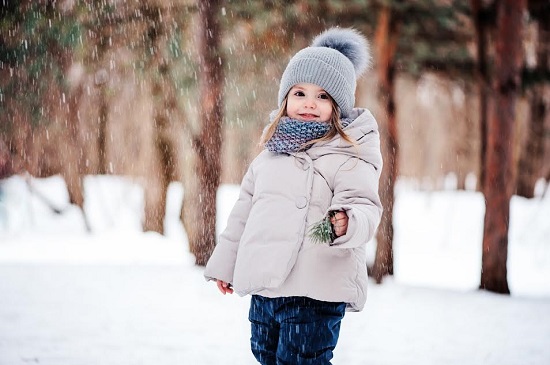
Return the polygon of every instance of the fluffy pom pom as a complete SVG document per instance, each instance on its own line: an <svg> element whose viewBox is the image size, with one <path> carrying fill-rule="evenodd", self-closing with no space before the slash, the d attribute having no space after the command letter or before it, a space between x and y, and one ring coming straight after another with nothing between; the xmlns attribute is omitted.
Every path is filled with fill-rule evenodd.
<svg viewBox="0 0 550 365"><path fill-rule="evenodd" d="M351 61L354 66L356 75L358 77L368 68L371 66L371 57L369 44L366 38L354 29L350 28L330 28L313 39L311 46L314 47L326 47L334 49L342 53Z"/></svg>

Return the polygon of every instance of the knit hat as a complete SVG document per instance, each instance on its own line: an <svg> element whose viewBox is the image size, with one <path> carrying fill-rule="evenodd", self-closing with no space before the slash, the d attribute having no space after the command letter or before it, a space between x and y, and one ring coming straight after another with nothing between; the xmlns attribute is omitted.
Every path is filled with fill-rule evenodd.
<svg viewBox="0 0 550 365"><path fill-rule="evenodd" d="M355 97L356 79L370 66L371 58L368 40L354 29L330 28L314 38L310 46L301 50L291 58L282 76L278 94L278 104L280 108L284 99L291 88L298 83L309 83L318 85L326 91L333 98L340 108L342 117L347 117L355 105Z"/></svg>

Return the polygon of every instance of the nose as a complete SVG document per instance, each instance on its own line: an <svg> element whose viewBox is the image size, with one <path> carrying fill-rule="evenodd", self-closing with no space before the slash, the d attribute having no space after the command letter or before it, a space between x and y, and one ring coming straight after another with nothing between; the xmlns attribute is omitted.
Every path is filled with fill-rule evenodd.
<svg viewBox="0 0 550 365"><path fill-rule="evenodd" d="M304 107L312 109L315 109L316 107L316 100L313 98L306 98L304 102Z"/></svg>

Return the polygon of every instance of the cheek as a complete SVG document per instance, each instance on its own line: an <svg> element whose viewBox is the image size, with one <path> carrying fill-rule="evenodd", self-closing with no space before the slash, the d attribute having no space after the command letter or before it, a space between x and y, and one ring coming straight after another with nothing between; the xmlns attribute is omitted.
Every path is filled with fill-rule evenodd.
<svg viewBox="0 0 550 365"><path fill-rule="evenodd" d="M330 104L326 105L323 105L322 110L322 112L323 116L328 117L330 117L332 113L332 105Z"/></svg>
<svg viewBox="0 0 550 365"><path fill-rule="evenodd" d="M287 105L286 110L286 114L289 116L294 116L292 115L296 114L296 109L297 109L295 104L290 102Z"/></svg>

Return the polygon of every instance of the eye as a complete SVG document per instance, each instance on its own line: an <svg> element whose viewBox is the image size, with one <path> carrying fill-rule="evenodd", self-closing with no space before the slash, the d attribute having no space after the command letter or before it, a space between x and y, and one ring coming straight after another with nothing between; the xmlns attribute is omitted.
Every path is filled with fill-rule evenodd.
<svg viewBox="0 0 550 365"><path fill-rule="evenodd" d="M324 93L323 93L319 95L319 98L325 100L329 100L329 98L328 94Z"/></svg>
<svg viewBox="0 0 550 365"><path fill-rule="evenodd" d="M305 94L301 91L295 91L294 94L296 96L305 96Z"/></svg>

